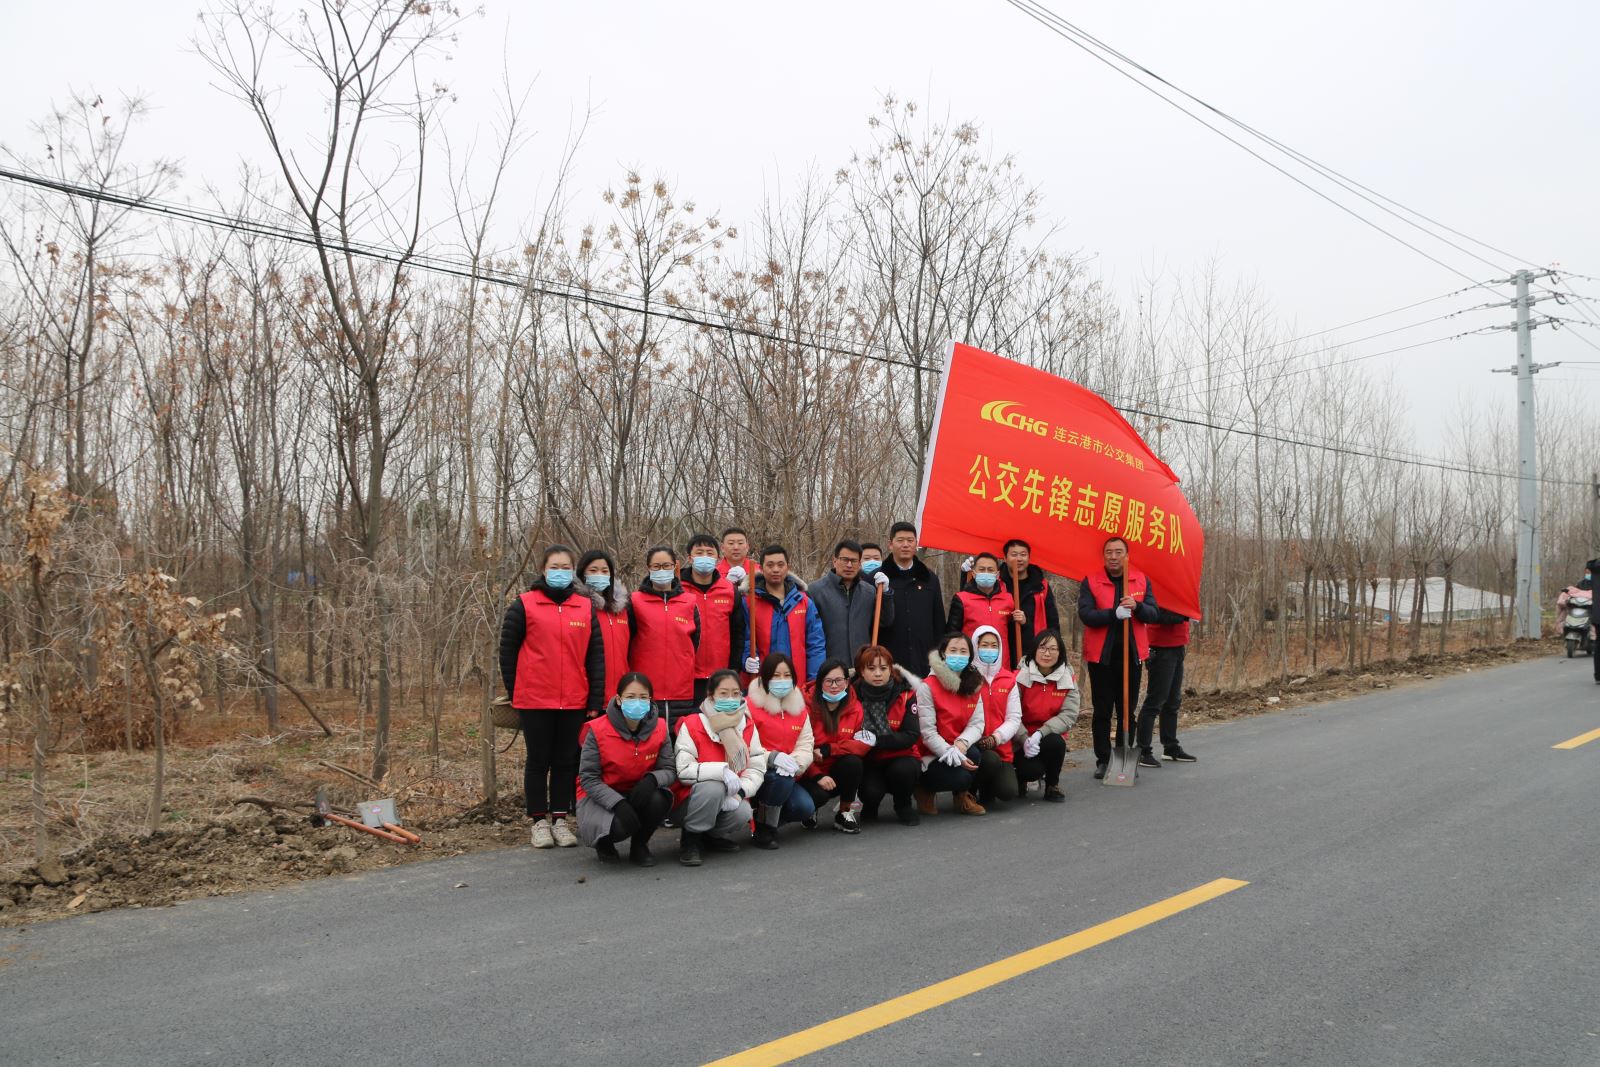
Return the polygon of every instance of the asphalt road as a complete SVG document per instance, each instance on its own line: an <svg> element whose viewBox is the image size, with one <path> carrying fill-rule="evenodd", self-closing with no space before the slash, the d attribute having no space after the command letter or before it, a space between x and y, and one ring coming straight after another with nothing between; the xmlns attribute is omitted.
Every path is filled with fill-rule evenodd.
<svg viewBox="0 0 1600 1067"><path fill-rule="evenodd" d="M812 1055L805 1064L1103 1063L1124 1060L1170 1064L1600 1064L1600 873L1595 847L1600 801L1600 741L1564 752L1550 746L1600 726L1600 695L1586 662L1550 658L1188 732L1184 741L1203 762L1148 771L1134 789L1101 788L1082 766L1069 775L1066 805L1023 804L979 820L944 814L915 829L872 824L857 838L787 829L781 851L710 857L702 869L601 867L587 850L496 852L158 910L103 913L0 934L0 1063L701 1064L922 987L1227 876L1248 886L1035 971Z"/></svg>

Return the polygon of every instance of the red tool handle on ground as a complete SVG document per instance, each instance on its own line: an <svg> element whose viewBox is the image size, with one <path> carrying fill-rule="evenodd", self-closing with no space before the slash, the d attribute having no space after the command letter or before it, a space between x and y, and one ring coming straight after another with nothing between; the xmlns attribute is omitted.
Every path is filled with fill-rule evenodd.
<svg viewBox="0 0 1600 1067"><path fill-rule="evenodd" d="M877 585L871 636L871 644L877 646L883 600L883 585Z"/></svg>
<svg viewBox="0 0 1600 1067"><path fill-rule="evenodd" d="M382 825L383 829L401 837L411 844L418 844L422 841L419 835L396 824L385 822Z"/></svg>
<svg viewBox="0 0 1600 1067"><path fill-rule="evenodd" d="M393 833L367 826L362 822L327 812L323 817L328 820L350 828L364 832L395 843L404 844L412 843L405 838Z"/></svg>

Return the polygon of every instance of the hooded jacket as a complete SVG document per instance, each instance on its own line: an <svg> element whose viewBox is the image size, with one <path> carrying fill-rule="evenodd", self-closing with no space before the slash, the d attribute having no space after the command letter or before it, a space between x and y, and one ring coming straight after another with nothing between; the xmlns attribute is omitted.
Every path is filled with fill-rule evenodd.
<svg viewBox="0 0 1600 1067"><path fill-rule="evenodd" d="M785 594L781 604L768 592L764 582L757 583L757 618L752 619L748 632L754 635L764 615L769 622L766 632L760 635L756 651L752 651L751 641L745 641L744 658L779 652L787 653L795 662L805 680L813 680L827 656L825 636L820 618L808 595L805 583L792 574L785 578ZM803 648L795 648L791 624L803 633ZM747 599L749 577L740 589Z"/></svg>
<svg viewBox="0 0 1600 1067"><path fill-rule="evenodd" d="M625 796L604 780L598 741L592 730L585 730L579 761L578 780L581 790L576 809L579 839L584 846L592 847L611 833L612 810ZM635 732L621 711L619 701L614 697L606 706L604 717L622 737L649 738L662 720L654 704ZM676 777L672 743L669 735L661 746L654 764L649 772L661 789L670 789Z"/></svg>
<svg viewBox="0 0 1600 1067"><path fill-rule="evenodd" d="M902 569L892 556L883 562L880 573L888 574L895 601L893 623L880 633L880 642L888 648L897 664L918 666L926 662L929 653L946 631L945 601L940 580L920 557L914 556L909 567Z"/></svg>
<svg viewBox="0 0 1600 1067"><path fill-rule="evenodd" d="M990 696L988 687L1004 672L1013 683L1006 697L1003 716L993 730L989 731L997 746L1003 746L1015 737L1021 725L1022 713L1020 694L1015 682L1015 675L1002 661L991 665L984 663L974 655L973 665L983 677L986 683L985 698ZM972 640L975 651L980 637L987 633L992 634L998 639L1000 635L996 628L987 625L976 628ZM985 728L990 715L998 713L998 709L985 712Z"/></svg>
<svg viewBox="0 0 1600 1067"><path fill-rule="evenodd" d="M528 635L526 609L520 596L509 604L503 617L499 654L502 677L508 696L515 696L519 658ZM600 625L593 625L590 630L584 661L588 708L601 708L605 703L604 686L606 670L604 644ZM542 576L530 585L528 592L539 592L561 605L576 595L580 604L589 603L588 596L575 585L559 590L548 587Z"/></svg>
<svg viewBox="0 0 1600 1067"><path fill-rule="evenodd" d="M878 586L874 579L862 574L848 585L838 574L830 571L809 584L807 592L816 608L824 633L826 656L852 662L857 652L871 641ZM892 625L896 611L892 582L885 586L880 622L880 639L885 628Z"/></svg>

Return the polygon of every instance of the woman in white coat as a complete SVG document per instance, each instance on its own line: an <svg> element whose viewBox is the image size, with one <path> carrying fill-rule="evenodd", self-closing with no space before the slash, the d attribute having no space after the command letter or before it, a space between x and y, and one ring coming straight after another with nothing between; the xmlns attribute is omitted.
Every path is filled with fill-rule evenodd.
<svg viewBox="0 0 1600 1067"><path fill-rule="evenodd" d="M733 836L752 821L750 802L764 782L769 759L746 703L738 674L727 669L716 671L707 680L707 695L697 714L685 716L679 725L675 749L675 765L678 781L673 819L682 829L679 862L686 867L702 864L702 848L718 852L738 852L741 846Z"/></svg>

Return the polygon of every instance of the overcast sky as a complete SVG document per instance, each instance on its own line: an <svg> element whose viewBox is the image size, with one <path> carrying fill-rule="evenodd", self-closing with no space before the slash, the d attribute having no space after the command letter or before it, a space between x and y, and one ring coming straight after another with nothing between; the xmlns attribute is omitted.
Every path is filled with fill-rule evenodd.
<svg viewBox="0 0 1600 1067"><path fill-rule="evenodd" d="M629 164L662 176L733 225L749 221L757 204L812 170L829 174L865 142L865 121L887 91L981 125L989 148L1012 154L1044 195L1044 214L1061 225L1061 247L1094 257L1098 274L1120 294L1148 270L1195 271L1211 258L1257 286L1306 333L1453 290L1467 283L1342 214L998 1L679 4L489 0L483 16L469 20L443 74L457 98L444 120L459 139L490 127L503 64L517 83L533 83L530 105L540 135L514 166L516 188L538 190L574 118L593 108L575 171L574 213L599 212L598 192ZM1095 5L1054 0L1053 9L1200 97L1385 194L1530 261L1600 276L1600 154L1595 113L1600 96L1600 3L1557 0L1521 9L1501 3L1350 0L1340 4L1135 0ZM264 164L262 138L242 108L212 87L210 72L190 50L199 5L187 0L137 4L96 0L9 0L0 48L0 143L28 155L40 147L28 125L75 92L142 93L155 110L129 146L133 158L173 157L184 169L182 196L234 179L242 156ZM1433 449L1460 397L1513 407L1513 381L1488 369L1514 361L1512 336L1501 332L1371 360L1374 370L1390 368L1416 419L1419 445ZM1510 319L1510 311L1483 312L1350 347L1352 356ZM1536 332L1536 359L1600 359L1568 330ZM1334 335L1351 338L1486 300L1480 293ZM1546 389L1589 390L1600 366L1551 371ZM1430 245L1475 278L1493 277L1490 267ZM1583 293L1600 298L1600 282L1571 281Z"/></svg>

